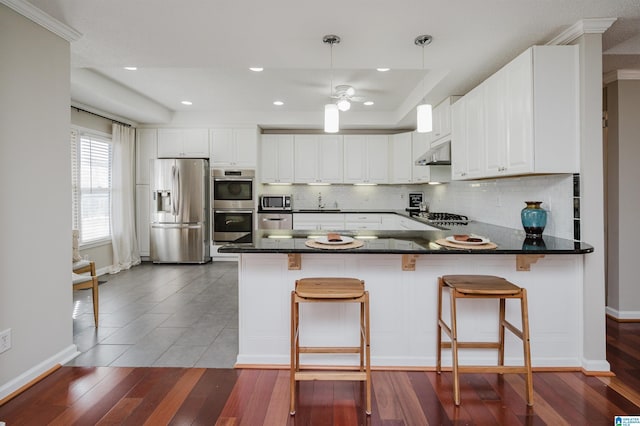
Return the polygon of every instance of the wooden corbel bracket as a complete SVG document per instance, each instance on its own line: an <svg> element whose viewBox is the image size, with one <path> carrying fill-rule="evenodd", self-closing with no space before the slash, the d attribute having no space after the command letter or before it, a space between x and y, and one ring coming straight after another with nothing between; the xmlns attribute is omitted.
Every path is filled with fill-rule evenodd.
<svg viewBox="0 0 640 426"><path fill-rule="evenodd" d="M299 253L289 253L288 256L288 269L291 270L301 270L301 254Z"/></svg>
<svg viewBox="0 0 640 426"><path fill-rule="evenodd" d="M418 255L414 254L405 254L403 255L402 256L402 270L405 271L415 271L416 259L417 261Z"/></svg>
<svg viewBox="0 0 640 426"><path fill-rule="evenodd" d="M530 265L536 263L540 259L544 257L544 255L532 254L525 255L516 255L516 271L530 271Z"/></svg>

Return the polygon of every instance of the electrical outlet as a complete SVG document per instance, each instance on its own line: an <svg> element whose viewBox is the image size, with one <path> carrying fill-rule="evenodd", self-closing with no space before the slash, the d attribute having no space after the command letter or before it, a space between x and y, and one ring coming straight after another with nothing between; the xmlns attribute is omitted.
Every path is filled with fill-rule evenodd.
<svg viewBox="0 0 640 426"><path fill-rule="evenodd" d="M2 353L10 349L11 347L11 329L7 329L0 332L0 353Z"/></svg>

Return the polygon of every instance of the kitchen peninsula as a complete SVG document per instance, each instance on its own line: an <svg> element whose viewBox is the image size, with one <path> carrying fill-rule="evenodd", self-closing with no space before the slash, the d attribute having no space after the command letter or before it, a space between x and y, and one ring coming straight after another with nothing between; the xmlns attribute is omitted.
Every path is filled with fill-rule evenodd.
<svg viewBox="0 0 640 426"><path fill-rule="evenodd" d="M280 230L258 231L250 244L231 244L221 247L220 252L239 253L239 352L236 366L267 365L287 365L289 361L289 296L297 278L319 276L343 276L363 279L371 295L372 363L373 367L434 368L436 356L437 277L446 274L481 274L500 275L528 290L533 366L540 368L573 368L587 370L592 365L606 365L606 360L585 360L583 350L584 339L604 339L604 332L583 329L583 257L594 250L589 244L546 236L540 241L526 240L523 231L470 221L467 226L453 226L448 229L421 231L340 231L340 235L349 236L363 243L361 247L349 249L318 249L307 245L308 240L325 235L327 231ZM341 306L306 306L302 316L306 345L351 344L359 333L348 315L357 315L356 307L345 304ZM475 301L471 306L461 301L458 314L461 339L492 340L497 334L497 310L494 301ZM478 250L471 248L451 249L435 242L460 233L482 235L495 244L495 248ZM495 351L474 350L465 352L465 362L483 364L495 363ZM505 356L507 364L520 362L521 350L515 338L507 335ZM333 356L308 354L310 363L348 363L352 360ZM518 310L507 301L507 317L518 323ZM450 361L445 352L443 362L447 365Z"/></svg>

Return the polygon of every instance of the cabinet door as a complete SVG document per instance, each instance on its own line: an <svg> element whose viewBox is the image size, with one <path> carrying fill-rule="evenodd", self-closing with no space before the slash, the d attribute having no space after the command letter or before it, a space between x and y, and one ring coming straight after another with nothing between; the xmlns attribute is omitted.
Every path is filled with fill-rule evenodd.
<svg viewBox="0 0 640 426"><path fill-rule="evenodd" d="M466 128L467 150L467 173L466 178L481 177L484 172L484 165L485 163L484 156L486 140L485 125L485 105L484 101L485 86L479 86L470 92L466 97Z"/></svg>
<svg viewBox="0 0 640 426"><path fill-rule="evenodd" d="M389 182L389 158L388 151L389 139L387 135L371 135L367 137L366 149L367 151L367 174L366 183L374 183L385 184Z"/></svg>
<svg viewBox="0 0 640 426"><path fill-rule="evenodd" d="M263 135L261 139L261 181L264 183L279 183L283 182L292 183L294 180L294 158L293 135Z"/></svg>
<svg viewBox="0 0 640 426"><path fill-rule="evenodd" d="M255 167L257 162L257 130L252 128L250 129L233 129L233 164L240 167Z"/></svg>
<svg viewBox="0 0 640 426"><path fill-rule="evenodd" d="M260 169L261 181L264 183L273 183L278 182L278 139L279 135L262 135L261 140L261 165Z"/></svg>
<svg viewBox="0 0 640 426"><path fill-rule="evenodd" d="M180 157L183 152L181 129L158 129L158 135L157 148L158 158L171 158Z"/></svg>
<svg viewBox="0 0 640 426"><path fill-rule="evenodd" d="M319 159L318 178L320 182L335 183L343 183L343 137L339 135L318 135L318 155Z"/></svg>
<svg viewBox="0 0 640 426"><path fill-rule="evenodd" d="M149 185L136 185L136 227L140 256L150 256L150 232L149 228L150 224L150 205L151 201L150 196L150 189Z"/></svg>
<svg viewBox="0 0 640 426"><path fill-rule="evenodd" d="M506 73L506 116L507 136L505 174L516 174L533 171L533 137L533 97L532 50L529 49L511 62L505 69Z"/></svg>
<svg viewBox="0 0 640 426"><path fill-rule="evenodd" d="M149 184L149 168L150 160L156 158L157 146L157 129L138 129L136 132L136 184Z"/></svg>
<svg viewBox="0 0 640 426"><path fill-rule="evenodd" d="M182 156L190 158L209 158L209 142L207 129L199 129L184 129L181 131L182 135Z"/></svg>
<svg viewBox="0 0 640 426"><path fill-rule="evenodd" d="M458 180L465 179L467 174L467 159L468 155L467 148L466 108L466 96L452 106L452 132L451 153L452 159L451 164L452 180Z"/></svg>
<svg viewBox="0 0 640 426"><path fill-rule="evenodd" d="M492 175L498 175L503 172L506 162L507 129L506 124L507 119L505 106L506 86L506 73L502 70L492 76L484 83L486 86L486 130L487 140L485 154L485 173Z"/></svg>
<svg viewBox="0 0 640 426"><path fill-rule="evenodd" d="M363 135L346 135L344 138L344 183L360 183L365 181L366 177L366 137Z"/></svg>
<svg viewBox="0 0 640 426"><path fill-rule="evenodd" d="M319 160L318 155L318 143L315 135L294 135L294 183L312 183L317 181Z"/></svg>
<svg viewBox="0 0 640 426"><path fill-rule="evenodd" d="M412 133L402 133L391 136L389 140L391 156L391 164L390 183L402 184L412 182L412 170L413 166L412 155Z"/></svg>
<svg viewBox="0 0 640 426"><path fill-rule="evenodd" d="M277 149L277 161L278 169L277 167L278 182L292 183L294 180L294 139L292 135L279 135Z"/></svg>
<svg viewBox="0 0 640 426"><path fill-rule="evenodd" d="M210 129L210 145L211 163L214 165L229 165L233 164L234 160L233 133L233 129L227 128L223 128L219 129Z"/></svg>

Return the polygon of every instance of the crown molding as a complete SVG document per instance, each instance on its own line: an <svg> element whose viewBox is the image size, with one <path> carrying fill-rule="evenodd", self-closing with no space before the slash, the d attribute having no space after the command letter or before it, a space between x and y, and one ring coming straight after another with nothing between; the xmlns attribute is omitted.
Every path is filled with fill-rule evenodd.
<svg viewBox="0 0 640 426"><path fill-rule="evenodd" d="M548 45L566 45L571 43L584 34L603 34L618 18L587 18L577 22L545 44Z"/></svg>
<svg viewBox="0 0 640 426"><path fill-rule="evenodd" d="M0 0L0 3L4 4L11 9L69 42L73 42L78 40L82 37L81 33L65 24L52 17L40 9L25 0Z"/></svg>
<svg viewBox="0 0 640 426"><path fill-rule="evenodd" d="M606 73L603 77L603 83L608 84L615 81L622 80L640 80L640 70L629 69L625 70L617 70Z"/></svg>

